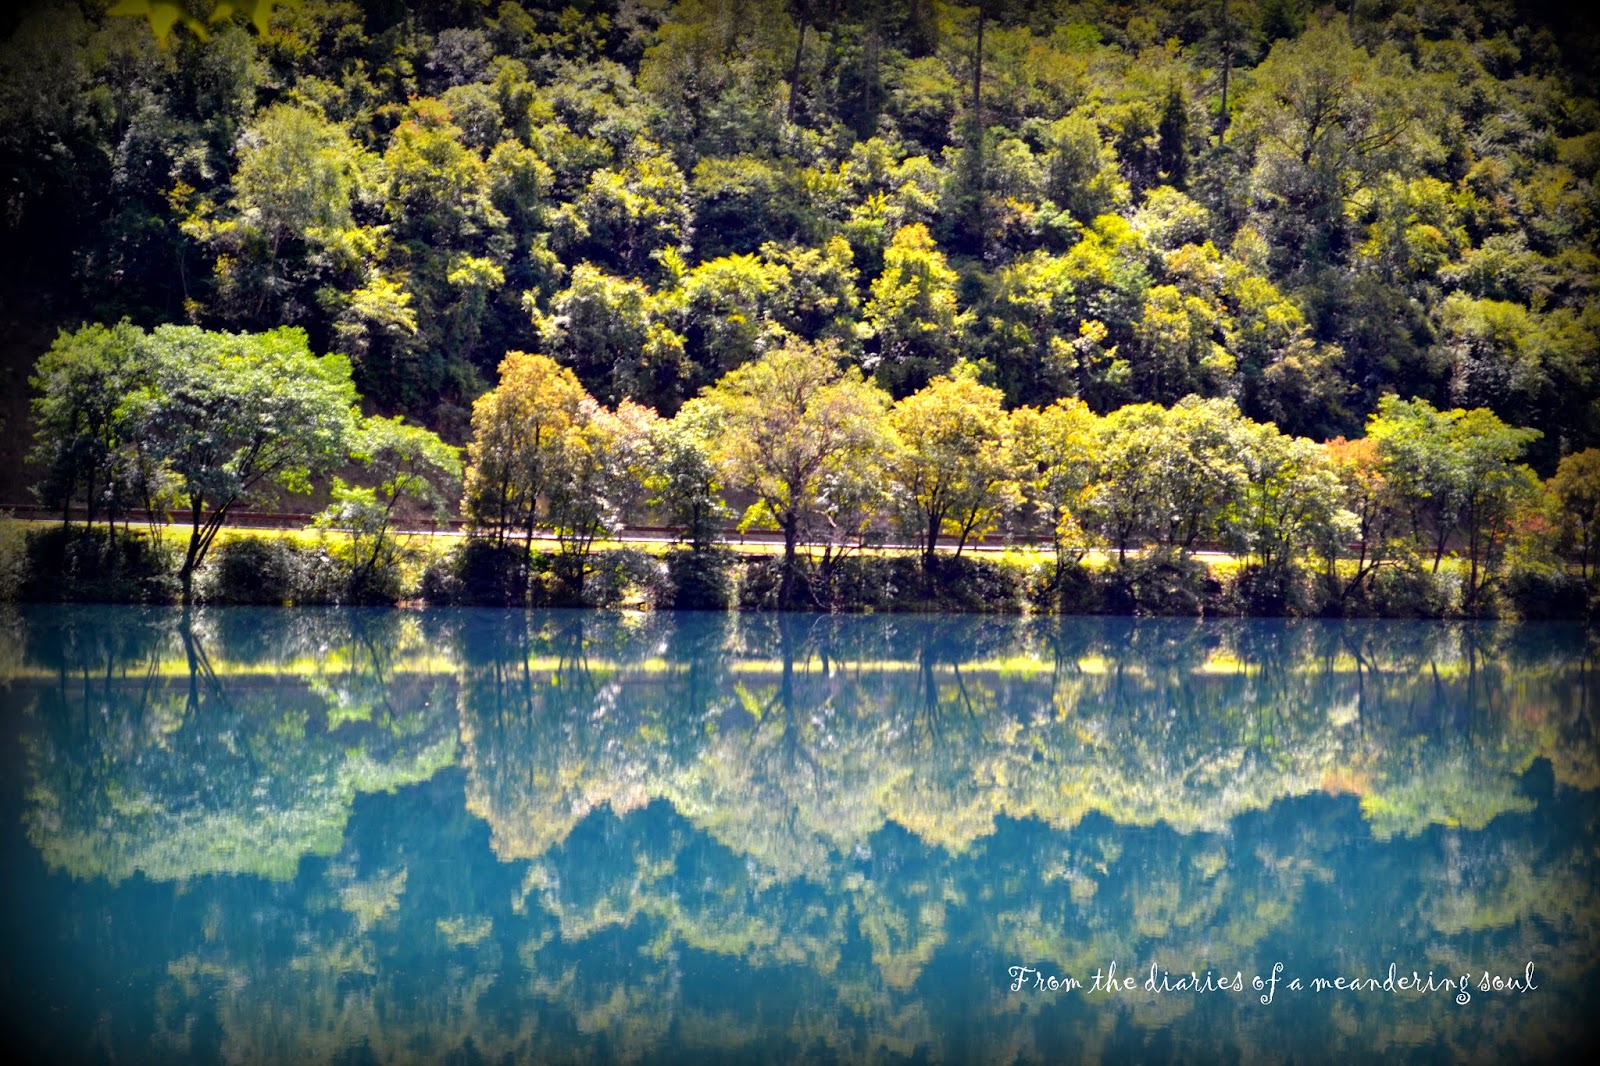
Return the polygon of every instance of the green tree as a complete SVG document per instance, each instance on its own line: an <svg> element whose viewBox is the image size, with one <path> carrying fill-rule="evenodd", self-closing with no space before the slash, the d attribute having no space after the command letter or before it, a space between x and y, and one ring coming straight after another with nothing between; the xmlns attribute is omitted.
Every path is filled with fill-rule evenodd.
<svg viewBox="0 0 1600 1066"><path fill-rule="evenodd" d="M648 478L654 466L653 443L659 418L653 410L624 399L613 412L586 396L579 404L575 418L556 439L546 492L548 521L557 538L568 580L578 589L582 587L587 559L595 541L602 533L616 533L640 513L648 493Z"/></svg>
<svg viewBox="0 0 1600 1066"><path fill-rule="evenodd" d="M373 416L362 421L351 440L351 452L377 484L363 487L335 477L329 507L316 519L319 527L346 530L352 538L351 594L363 599L378 577L390 571L401 547L391 532L398 513L409 507L420 508L437 522L449 517L462 474L461 449L445 443L433 431L406 423L401 416L386 418Z"/></svg>
<svg viewBox="0 0 1600 1066"><path fill-rule="evenodd" d="M541 501L550 492L560 467L565 439L588 396L571 370L542 355L511 351L501 363L499 384L474 403L472 419L472 437L468 445L463 508L473 531L485 533L497 544L504 545L519 531L523 536L525 556L531 559L535 525L543 516Z"/></svg>
<svg viewBox="0 0 1600 1066"><path fill-rule="evenodd" d="M1386 45L1374 55L1351 41L1341 19L1315 24L1295 40L1278 42L1253 74L1252 87L1242 101L1237 128L1240 137L1256 146L1255 184L1261 210L1261 224L1286 272L1317 268L1340 260L1349 247L1345 203L1382 173L1401 164L1422 114L1422 85L1401 53Z"/></svg>
<svg viewBox="0 0 1600 1066"><path fill-rule="evenodd" d="M569 285L552 299L548 314L535 313L534 321L548 353L572 367L592 391L612 404L628 397L661 408L675 407L692 375L682 336L672 329L664 302L641 283L612 275L584 262L573 269Z"/></svg>
<svg viewBox="0 0 1600 1066"><path fill-rule="evenodd" d="M925 226L918 224L902 227L895 235L884 257L884 271L871 283L871 295L864 312L872 340L866 365L873 370L879 385L896 395L908 395L953 365L973 315L959 308L956 289L957 277Z"/></svg>
<svg viewBox="0 0 1600 1066"><path fill-rule="evenodd" d="M1245 428L1246 484L1232 525L1235 539L1271 579L1281 581L1310 548L1328 543L1340 518L1341 484L1324 448L1308 439L1284 435L1272 424L1249 423Z"/></svg>
<svg viewBox="0 0 1600 1066"><path fill-rule="evenodd" d="M776 294L788 286L788 271L780 265L770 264L752 255L734 255L701 263L685 275L682 282L682 329L688 354L707 376L719 375L747 362L777 343L782 334L769 315Z"/></svg>
<svg viewBox="0 0 1600 1066"><path fill-rule="evenodd" d="M1413 535L1431 547L1435 573L1453 538L1460 535L1469 562L1462 604L1467 610L1477 606L1485 589L1496 579L1515 513L1538 487L1532 471L1517 463L1527 446L1540 436L1540 431L1509 426L1487 409L1437 411L1424 400L1403 401L1387 395L1368 423L1368 436L1376 440L1386 473L1410 512Z"/></svg>
<svg viewBox="0 0 1600 1066"><path fill-rule="evenodd" d="M888 419L899 443L888 469L889 482L921 549L925 571L932 571L941 533L955 536L957 557L972 536L981 536L995 526L1006 511L1020 502L1019 465L1014 452L1012 428L1000 390L980 384L971 365L959 365L951 375L938 377L919 391L897 402Z"/></svg>
<svg viewBox="0 0 1600 1066"><path fill-rule="evenodd" d="M133 395L140 440L151 461L171 478L174 494L187 514L190 536L179 576L185 604L192 600L193 576L236 505L273 488L294 492L309 492L312 476L346 459L356 424L356 394L347 360L338 355L313 356L302 331L288 327L261 334L212 333L193 327L161 326L149 336L153 380Z"/></svg>
<svg viewBox="0 0 1600 1066"><path fill-rule="evenodd" d="M1582 574L1586 580L1589 576L1591 559L1600 547L1600 449L1592 448L1563 458L1555 474L1546 485L1557 502L1564 534L1576 546Z"/></svg>
<svg viewBox="0 0 1600 1066"><path fill-rule="evenodd" d="M783 606L791 604L797 549L802 526L817 509L828 473L837 467L866 462L883 447L887 395L865 382L858 371L840 372L833 349L795 341L731 372L703 393L707 402L718 410L722 429L713 451L726 488L750 494L755 501L745 520L769 519L783 532L785 553L780 599Z"/></svg>
<svg viewBox="0 0 1600 1066"><path fill-rule="evenodd" d="M44 469L34 492L43 506L61 511L64 527L70 523L70 505L82 499L89 525L103 516L113 531L118 515L144 492L136 456L140 426L129 397L148 385L153 369L145 333L125 320L114 326L90 325L71 333L62 332L38 362L30 382L36 393L32 405L35 427L35 443L30 458Z"/></svg>
<svg viewBox="0 0 1600 1066"><path fill-rule="evenodd" d="M1342 604L1355 594L1375 571L1391 558L1391 542L1399 532L1403 517L1401 502L1390 479L1384 474L1382 457L1375 437L1365 437L1349 440L1341 437L1330 441L1324 446L1331 466L1340 483L1339 498L1351 521L1335 523L1328 528L1328 538L1321 550L1327 563L1329 580ZM1353 570L1347 582L1339 579L1338 564L1352 538L1356 547Z"/></svg>
<svg viewBox="0 0 1600 1066"><path fill-rule="evenodd" d="M1096 478L1084 494L1087 513L1117 551L1119 564L1125 561L1127 549L1147 536L1163 547L1187 553L1199 543L1220 538L1237 515L1249 478L1247 459L1247 423L1231 400L1188 397L1169 410L1153 404L1128 405L1111 413L1101 422Z"/></svg>
<svg viewBox="0 0 1600 1066"><path fill-rule="evenodd" d="M217 220L208 219L209 205L204 201L191 214L186 228L216 250L217 307L232 319L248 324L302 322L313 309L313 287L336 280L318 268L338 260L337 246L350 240L343 234L354 225L353 205L373 164L344 129L313 110L285 103L263 109L243 134L230 194Z"/></svg>
<svg viewBox="0 0 1600 1066"><path fill-rule="evenodd" d="M1048 148L1044 156L1044 196L1086 226L1100 216L1114 212L1127 203L1129 196L1127 183L1118 172L1116 154L1103 140L1097 123L1085 113L1075 112L1050 125L1047 138Z"/></svg>
<svg viewBox="0 0 1600 1066"><path fill-rule="evenodd" d="M680 169L665 155L647 153L645 144L627 165L595 171L578 198L558 210L555 225L563 249L574 259L588 259L634 279L662 275L661 256L669 250L683 252L690 231L691 215L687 184Z"/></svg>
<svg viewBox="0 0 1600 1066"><path fill-rule="evenodd" d="M1485 590L1498 576L1515 517L1535 496L1540 485L1530 468L1518 463L1528 445L1543 435L1539 431L1509 426L1487 408L1459 412L1446 447L1460 468L1459 480L1464 486L1460 523L1469 562L1463 604L1468 610L1477 606Z"/></svg>
<svg viewBox="0 0 1600 1066"><path fill-rule="evenodd" d="M1055 554L1058 581L1069 559L1078 559L1089 544L1079 515L1083 508L1083 495L1093 477L1099 448L1098 417L1080 400L1065 397L1040 410L1024 406L1011 411L1019 457L1026 465L1025 493L1050 535Z"/></svg>
<svg viewBox="0 0 1600 1066"><path fill-rule="evenodd" d="M714 545L729 511L721 496L720 478L715 459L714 446L722 433L720 408L706 399L696 398L683 405L672 419L655 423L653 447L654 463L646 483L651 492L649 502L670 526L676 528L694 551L706 551Z"/></svg>

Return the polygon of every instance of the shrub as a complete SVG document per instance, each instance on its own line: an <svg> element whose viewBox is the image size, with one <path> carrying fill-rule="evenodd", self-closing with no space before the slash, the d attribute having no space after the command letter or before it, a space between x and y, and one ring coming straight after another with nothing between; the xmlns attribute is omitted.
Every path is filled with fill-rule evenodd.
<svg viewBox="0 0 1600 1066"><path fill-rule="evenodd" d="M165 603L176 599L180 591L176 575L178 563L176 551L158 537L126 531L119 533L103 528L52 526L25 534L24 569L18 598L31 601L72 601L142 603Z"/></svg>
<svg viewBox="0 0 1600 1066"><path fill-rule="evenodd" d="M1519 617L1526 620L1547 619L1581 619L1588 615L1590 603L1590 590L1577 575L1558 567L1517 567L1510 571L1505 580L1504 597Z"/></svg>
<svg viewBox="0 0 1600 1066"><path fill-rule="evenodd" d="M1109 613L1155 616L1201 616L1209 602L1216 610L1221 604L1223 587L1204 563L1196 559L1168 552L1158 552L1129 560L1107 573L1105 584L1105 602Z"/></svg>
<svg viewBox="0 0 1600 1066"><path fill-rule="evenodd" d="M342 556L339 547L320 540L309 544L290 537L245 535L219 541L197 577L196 590L199 601L214 605L333 605L359 603L393 603L397 597L374 595L356 587L351 564Z"/></svg>
<svg viewBox="0 0 1600 1066"><path fill-rule="evenodd" d="M675 551L666 556L667 578L670 585L669 607L680 610L726 611L733 599L734 591L733 575L738 559L731 551L718 549L703 551Z"/></svg>
<svg viewBox="0 0 1600 1066"><path fill-rule="evenodd" d="M617 549L593 554L590 559L590 570L582 584L582 604L589 607L664 608L673 605L673 590L667 563L653 554L636 549Z"/></svg>
<svg viewBox="0 0 1600 1066"><path fill-rule="evenodd" d="M323 542L321 556L332 564L326 574L326 599L316 601L304 600L299 602L334 602L353 605L394 605L403 595L402 551L398 549L382 551L374 560L364 548L349 540Z"/></svg>
<svg viewBox="0 0 1600 1066"><path fill-rule="evenodd" d="M27 571L26 543L23 526L12 519L9 513L0 514L0 603L14 600L19 596Z"/></svg>
<svg viewBox="0 0 1600 1066"><path fill-rule="evenodd" d="M1403 566L1383 567L1373 573L1359 598L1347 606L1347 612L1386 618L1441 618L1451 612L1459 601L1459 576L1451 569L1441 569L1437 574L1423 564Z"/></svg>
<svg viewBox="0 0 1600 1066"><path fill-rule="evenodd" d="M463 540L436 559L424 571L420 585L421 597L429 603L443 605L501 606L525 606L528 596L529 572L523 547L515 545L498 545L489 540L474 537Z"/></svg>
<svg viewBox="0 0 1600 1066"><path fill-rule="evenodd" d="M1025 595L1030 608L1036 612L1050 614L1094 615L1106 612L1106 578L1084 566L1081 562L1070 562L1058 569L1053 561L1033 563L1025 574Z"/></svg>
<svg viewBox="0 0 1600 1066"><path fill-rule="evenodd" d="M297 544L287 538L246 536L219 541L197 579L197 593L202 602L213 604L242 605L278 605L303 602L306 563Z"/></svg>
<svg viewBox="0 0 1600 1066"><path fill-rule="evenodd" d="M1208 604L1208 613L1220 613L1266 617L1309 617L1321 613L1325 605L1326 588L1311 571L1299 566L1277 567L1267 570L1256 564L1250 564L1240 569L1232 582L1228 583L1224 593L1226 603Z"/></svg>
<svg viewBox="0 0 1600 1066"><path fill-rule="evenodd" d="M827 567L803 565L796 574L793 608L798 610L916 612L1016 613L1024 607L1027 578L1025 569L1000 560L937 556L931 570L925 570L919 555L856 555L836 560ZM781 558L762 556L744 558L738 597L741 610L776 610L781 586Z"/></svg>

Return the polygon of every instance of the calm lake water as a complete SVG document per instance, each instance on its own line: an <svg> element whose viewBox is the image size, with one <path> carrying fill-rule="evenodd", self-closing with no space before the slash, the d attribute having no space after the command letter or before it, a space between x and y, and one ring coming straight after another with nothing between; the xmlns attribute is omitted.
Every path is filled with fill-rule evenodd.
<svg viewBox="0 0 1600 1066"><path fill-rule="evenodd" d="M473 612L195 611L73 607L0 614L0 743L5 881L0 973L8 1046L34 1060L116 1062L1335 1062L1573 1061L1600 1011L1600 639L1572 626Z"/></svg>

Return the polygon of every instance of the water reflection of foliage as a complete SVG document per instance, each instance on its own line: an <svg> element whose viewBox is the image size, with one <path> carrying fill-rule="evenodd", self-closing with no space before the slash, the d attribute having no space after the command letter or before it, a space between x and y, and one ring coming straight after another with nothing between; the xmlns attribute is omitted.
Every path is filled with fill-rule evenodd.
<svg viewBox="0 0 1600 1066"><path fill-rule="evenodd" d="M1035 818L1066 829L1094 810L1121 823L1221 831L1239 814L1317 790L1357 794L1377 836L1413 833L1435 824L1480 827L1497 814L1528 808L1516 781L1539 758L1548 758L1565 786L1593 787L1599 762L1588 703L1596 649L1574 634L1552 648L1514 628L1086 622L1008 623L986 620L795 620L642 622L625 634L618 621L575 619L476 635L462 651L462 714L473 808L491 823L502 858L535 858L600 804L622 812L659 798L778 877L802 876L832 854L845 854L889 821L957 853L992 831L995 817ZM661 657L669 642L695 640L689 660ZM634 650L598 663L594 647Z"/></svg>
<svg viewBox="0 0 1600 1066"><path fill-rule="evenodd" d="M267 625L233 613L82 628L39 643L59 648L26 742L38 791L29 829L52 860L86 872L182 877L235 868L281 877L299 854L339 852L310 890L324 918L303 930L290 967L262 972L243 916L169 967L170 1046L178 1049L195 997L214 997L236 1056L257 1061L322 1058L364 1043L382 1061L460 1051L548 1060L647 1056L668 1033L733 1055L976 1058L1129 1057L1130 1031L1207 1057L1229 1040L1249 1059L1331 1049L1364 1056L1405 1046L1407 1026L1453 1052L1520 1054L1541 1010L1570 1018L1571 996L1489 1012L1427 1000L1397 1016L1356 998L1308 1021L1298 1037L1250 1006L1146 996L1032 1025L1038 1001L994 995L1006 962L1022 960L1085 976L1109 960L1265 969L1309 914L1365 914L1318 965L1347 975L1419 949L1445 968L1536 958L1558 989L1580 987L1597 948L1592 639L1567 629L894 619L726 618L468 612L352 619L335 615ZM354 790L422 777L458 752L468 801L502 863L431 870L404 860L427 850L345 837ZM318 830L241 863L199 845L201 832L238 832L225 816L265 782L270 800ZM707 1002L685 971L774 987L731 1005ZM288 696L257 697L240 665L294 664ZM972 1001L940 1003L938 975L966 966ZM1546 785L1528 789L1526 773L1541 757L1552 764ZM1372 839L1413 837L1402 863ZM176 680L152 666L181 656L194 665ZM944 1022L954 1011L969 1028L957 1046ZM198 784L180 765L199 760L214 780ZM364 770L350 764L354 737L367 746ZM94 713L115 699L129 714Z"/></svg>
<svg viewBox="0 0 1600 1066"><path fill-rule="evenodd" d="M457 758L456 734L445 715L418 713L429 687L378 685L383 711L374 716L373 678L385 669L378 648L395 646L397 635L378 616L368 621L328 615L227 612L120 614L113 624L67 611L36 616L29 634L54 674L53 683L34 686L34 723L23 739L30 770L28 833L49 864L82 877L103 876L115 883L137 871L154 880L179 880L216 873L247 873L278 879L291 877L303 856L337 851L354 795L421 781ZM216 663L269 665L309 661L318 668L289 675L219 672ZM176 657L187 667L181 674L161 669Z"/></svg>

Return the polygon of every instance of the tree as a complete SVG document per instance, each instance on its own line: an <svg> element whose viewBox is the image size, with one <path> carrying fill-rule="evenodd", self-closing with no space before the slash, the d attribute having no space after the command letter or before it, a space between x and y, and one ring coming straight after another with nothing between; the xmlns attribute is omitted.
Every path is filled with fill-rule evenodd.
<svg viewBox="0 0 1600 1066"><path fill-rule="evenodd" d="M142 491L135 449L139 426L127 399L148 383L152 370L146 334L125 319L115 326L89 325L73 333L60 333L48 352L39 359L30 382L37 394L32 405L36 429L31 459L45 469L34 492L43 506L60 509L64 526L69 525L71 503L81 498L86 508L86 523L91 525L103 514L113 531L118 514Z"/></svg>
<svg viewBox="0 0 1600 1066"><path fill-rule="evenodd" d="M1003 395L998 389L980 384L971 365L959 365L951 375L938 377L921 390L896 403L888 421L900 444L888 467L889 480L901 508L906 513L922 551L925 572L933 569L940 533L956 536L958 557L970 537L991 530L1005 511L1020 502L1019 471L1014 452L1010 420L1002 405Z"/></svg>
<svg viewBox="0 0 1600 1066"><path fill-rule="evenodd" d="M898 230L885 254L883 272L871 283L871 297L864 310L876 352L866 360L880 385L896 395L909 394L954 364L965 331L974 316L959 309L956 291L957 277L925 226L917 223Z"/></svg>
<svg viewBox="0 0 1600 1066"><path fill-rule="evenodd" d="M1083 507L1082 495L1093 478L1099 441L1097 416L1080 400L1064 397L1040 411L1025 406L1011 412L1019 457L1024 462L1027 475L1024 485L1027 498L1037 510L1050 535L1056 558L1056 572L1058 581L1069 558L1079 558L1088 545L1079 514Z"/></svg>
<svg viewBox="0 0 1600 1066"><path fill-rule="evenodd" d="M1600 449L1592 448L1563 458L1555 474L1548 483L1548 488L1557 501L1564 533L1576 544L1583 578L1589 578L1591 560L1600 546Z"/></svg>
<svg viewBox="0 0 1600 1066"><path fill-rule="evenodd" d="M571 423L556 437L546 494L548 521L557 538L569 580L581 590L586 562L595 540L603 533L618 533L640 510L648 493L647 480L653 465L652 447L658 416L653 410L624 399L613 412L587 396L583 398Z"/></svg>
<svg viewBox="0 0 1600 1066"><path fill-rule="evenodd" d="M707 399L695 398L684 405L672 419L656 422L653 431L653 466L646 482L651 494L648 501L696 552L710 550L720 533L727 508L721 497L720 480L713 449L721 433L721 409Z"/></svg>
<svg viewBox="0 0 1600 1066"><path fill-rule="evenodd" d="M596 171L576 201L559 209L556 224L564 249L572 253L572 259L587 258L631 278L644 278L660 272L660 256L669 250L681 251L689 235L691 216L687 184L681 171L666 155L644 153L645 144L637 156L624 166Z"/></svg>
<svg viewBox="0 0 1600 1066"><path fill-rule="evenodd" d="M302 331L288 327L261 334L212 333L193 327L161 326L149 336L153 379L133 396L139 439L150 460L171 478L175 496L187 510L190 535L180 574L184 603L191 602L193 576L235 506L273 487L292 492L308 492L312 476L346 457L355 426L357 397L347 360L338 355L313 356Z"/></svg>
<svg viewBox="0 0 1600 1066"><path fill-rule="evenodd" d="M1368 436L1376 440L1386 471L1410 511L1414 537L1429 536L1435 573L1454 535L1464 538L1468 564L1463 606L1470 609L1477 604L1483 591L1496 577L1514 514L1538 487L1532 471L1516 463L1527 446L1541 436L1540 431L1509 426L1487 409L1438 411L1424 400L1402 401L1392 395L1384 397L1368 425Z"/></svg>
<svg viewBox="0 0 1600 1066"><path fill-rule="evenodd" d="M549 314L535 314L534 320L549 354L574 368L591 391L612 404L629 397L659 408L669 408L681 399L685 382L692 376L683 348L685 340L667 323L662 301L639 282L613 276L588 263L580 263L573 269L569 286L552 298Z"/></svg>
<svg viewBox="0 0 1600 1066"><path fill-rule="evenodd" d="M1146 535L1164 547L1187 554L1203 541L1220 538L1237 515L1250 474L1246 465L1248 424L1231 400L1188 397L1169 410L1153 404L1128 405L1113 412L1102 421L1095 479L1084 494L1088 512L1117 550L1119 565L1125 560L1127 548Z"/></svg>
<svg viewBox="0 0 1600 1066"><path fill-rule="evenodd" d="M755 357L772 346L781 334L768 313L776 292L788 284L788 269L764 262L753 255L734 255L701 263L682 278L683 332L688 353L708 376L723 374Z"/></svg>
<svg viewBox="0 0 1600 1066"><path fill-rule="evenodd" d="M1462 495L1461 527L1465 538L1469 565L1464 596L1464 608L1475 608L1484 590L1497 578L1514 517L1536 495L1539 484L1531 469L1518 463L1526 447L1542 435L1539 431L1509 426L1488 409L1479 408L1459 413L1446 446L1460 471L1458 476L1465 489Z"/></svg>
<svg viewBox="0 0 1600 1066"><path fill-rule="evenodd" d="M473 530L486 533L500 546L518 531L523 534L525 557L531 559L534 528L541 515L540 500L549 493L560 468L565 437L588 396L571 371L543 355L511 351L501 363L499 384L474 403L466 474L464 510Z"/></svg>
<svg viewBox="0 0 1600 1066"><path fill-rule="evenodd" d="M1076 111L1052 123L1048 132L1048 150L1044 158L1044 195L1079 222L1087 225L1100 216L1114 211L1129 200L1128 184L1119 174L1115 152L1103 141L1097 123L1086 114Z"/></svg>
<svg viewBox="0 0 1600 1066"><path fill-rule="evenodd" d="M406 423L400 415L388 419L374 416L363 421L352 438L351 453L378 483L368 488L334 478L330 505L318 518L318 526L346 530L352 538L354 568L350 580L351 592L361 599L377 575L386 572L393 563L399 547L391 533L397 511L405 504L420 505L438 520L448 518L453 490L461 480L461 449L445 443L432 431Z"/></svg>
<svg viewBox="0 0 1600 1066"><path fill-rule="evenodd" d="M315 111L280 103L261 112L240 139L239 162L221 220L209 221L205 202L191 214L185 228L215 248L218 301L235 321L251 324L302 321L313 306L313 288L320 279L315 260L338 258L328 252L350 242L342 233L354 225L352 205L371 163L345 131Z"/></svg>
<svg viewBox="0 0 1600 1066"><path fill-rule="evenodd" d="M1347 440L1341 437L1330 441L1324 446L1333 471L1340 483L1339 497L1352 520L1348 525L1337 523L1328 529L1329 536L1322 550L1327 562L1330 582L1337 582L1337 562L1351 536L1355 539L1357 551L1353 573L1348 581L1337 586L1341 603L1358 591L1371 574L1389 559L1390 542L1399 528L1402 512L1394 487L1384 473L1382 459L1376 438L1368 437Z"/></svg>
<svg viewBox="0 0 1600 1066"><path fill-rule="evenodd" d="M703 393L706 402L717 409L722 426L713 453L727 489L751 494L755 501L744 520L770 520L783 532L785 552L779 603L786 607L791 604L798 539L804 522L815 513L829 471L868 461L884 445L884 416L889 403L887 395L865 382L858 371L840 372L834 349L796 341L732 371Z"/></svg>
<svg viewBox="0 0 1600 1066"><path fill-rule="evenodd" d="M1339 258L1348 248L1345 202L1378 174L1400 163L1421 114L1421 86L1404 57L1388 46L1373 56L1352 41L1342 23L1331 21L1318 24L1293 41L1280 41L1255 71L1252 89L1241 102L1239 133L1257 146L1256 178L1263 227L1286 269L1315 269Z"/></svg>
<svg viewBox="0 0 1600 1066"><path fill-rule="evenodd" d="M1235 538L1269 577L1280 582L1310 547L1327 543L1339 517L1341 485L1325 451L1312 440L1284 435L1272 424L1249 423L1246 427L1245 463L1248 477L1234 524Z"/></svg>
<svg viewBox="0 0 1600 1066"><path fill-rule="evenodd" d="M1231 399L1201 399L1191 395L1172 407L1167 414L1167 428L1157 460L1164 491L1165 518L1157 526L1158 542L1186 553L1202 541L1221 538L1238 512L1249 480L1250 426Z"/></svg>

